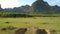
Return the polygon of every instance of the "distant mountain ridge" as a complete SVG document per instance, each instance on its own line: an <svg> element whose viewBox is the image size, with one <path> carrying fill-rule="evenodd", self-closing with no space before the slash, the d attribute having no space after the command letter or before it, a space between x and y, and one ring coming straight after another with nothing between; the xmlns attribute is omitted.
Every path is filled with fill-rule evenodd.
<svg viewBox="0 0 60 34"><path fill-rule="evenodd" d="M60 13L60 7L56 5L56 6L50 6L48 3L42 0L37 0L32 4L32 6L26 5L25 6L21 6L21 7L16 7L12 9L12 8L6 8L6 9L3 9L3 11L6 11L6 12L20 12L20 13L26 13L26 14L30 14L30 13L36 13L36 14L54 14L54 13L57 14L57 13ZM0 8L1 9L1 8ZM1 11L1 10L0 11Z"/></svg>

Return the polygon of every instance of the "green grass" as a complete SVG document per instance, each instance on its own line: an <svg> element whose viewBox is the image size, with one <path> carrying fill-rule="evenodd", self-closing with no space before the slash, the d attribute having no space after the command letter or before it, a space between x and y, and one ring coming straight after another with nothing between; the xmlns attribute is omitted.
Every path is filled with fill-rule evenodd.
<svg viewBox="0 0 60 34"><path fill-rule="evenodd" d="M57 34L60 34L60 17L34 17L30 18L0 18L0 34L14 34L15 31L13 30L1 31L1 27L2 28L10 26L13 26L18 28L23 27L35 26L43 28L55 29L57 32ZM8 22L10 23L5 23Z"/></svg>

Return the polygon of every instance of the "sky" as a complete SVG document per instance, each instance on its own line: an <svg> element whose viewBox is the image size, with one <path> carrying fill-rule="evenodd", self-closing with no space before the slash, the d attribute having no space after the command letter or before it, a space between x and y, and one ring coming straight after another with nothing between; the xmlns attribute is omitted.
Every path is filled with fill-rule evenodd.
<svg viewBox="0 0 60 34"><path fill-rule="evenodd" d="M25 4L30 5L32 4L32 3L36 1L37 0L0 0L0 4L2 5L2 8L9 8L18 7L23 5L27 5ZM49 3L48 4L52 6L56 5L60 6L60 0L43 0Z"/></svg>

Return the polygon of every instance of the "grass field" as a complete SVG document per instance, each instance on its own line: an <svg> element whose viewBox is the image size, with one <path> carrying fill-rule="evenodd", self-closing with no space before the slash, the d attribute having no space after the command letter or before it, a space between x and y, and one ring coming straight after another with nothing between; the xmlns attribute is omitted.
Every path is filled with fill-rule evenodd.
<svg viewBox="0 0 60 34"><path fill-rule="evenodd" d="M2 31L1 29L5 27L12 26L19 28L21 27L25 27L34 26L43 28L54 29L57 31L57 34L60 34L60 17L34 17L30 18L0 18L0 34L14 34L14 30L10 30ZM8 22L10 23L5 23Z"/></svg>

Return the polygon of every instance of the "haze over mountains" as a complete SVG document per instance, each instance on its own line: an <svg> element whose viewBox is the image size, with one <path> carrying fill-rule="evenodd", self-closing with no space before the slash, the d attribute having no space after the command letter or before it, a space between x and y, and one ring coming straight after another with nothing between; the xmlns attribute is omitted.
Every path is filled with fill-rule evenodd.
<svg viewBox="0 0 60 34"><path fill-rule="evenodd" d="M33 5L31 6L27 5L19 7L11 8L2 9L0 5L0 11L11 12L17 12L29 14L35 13L38 14L52 14L56 13L54 14L60 13L60 7L56 5L55 6L51 6L46 2L42 0L37 0L31 4Z"/></svg>

